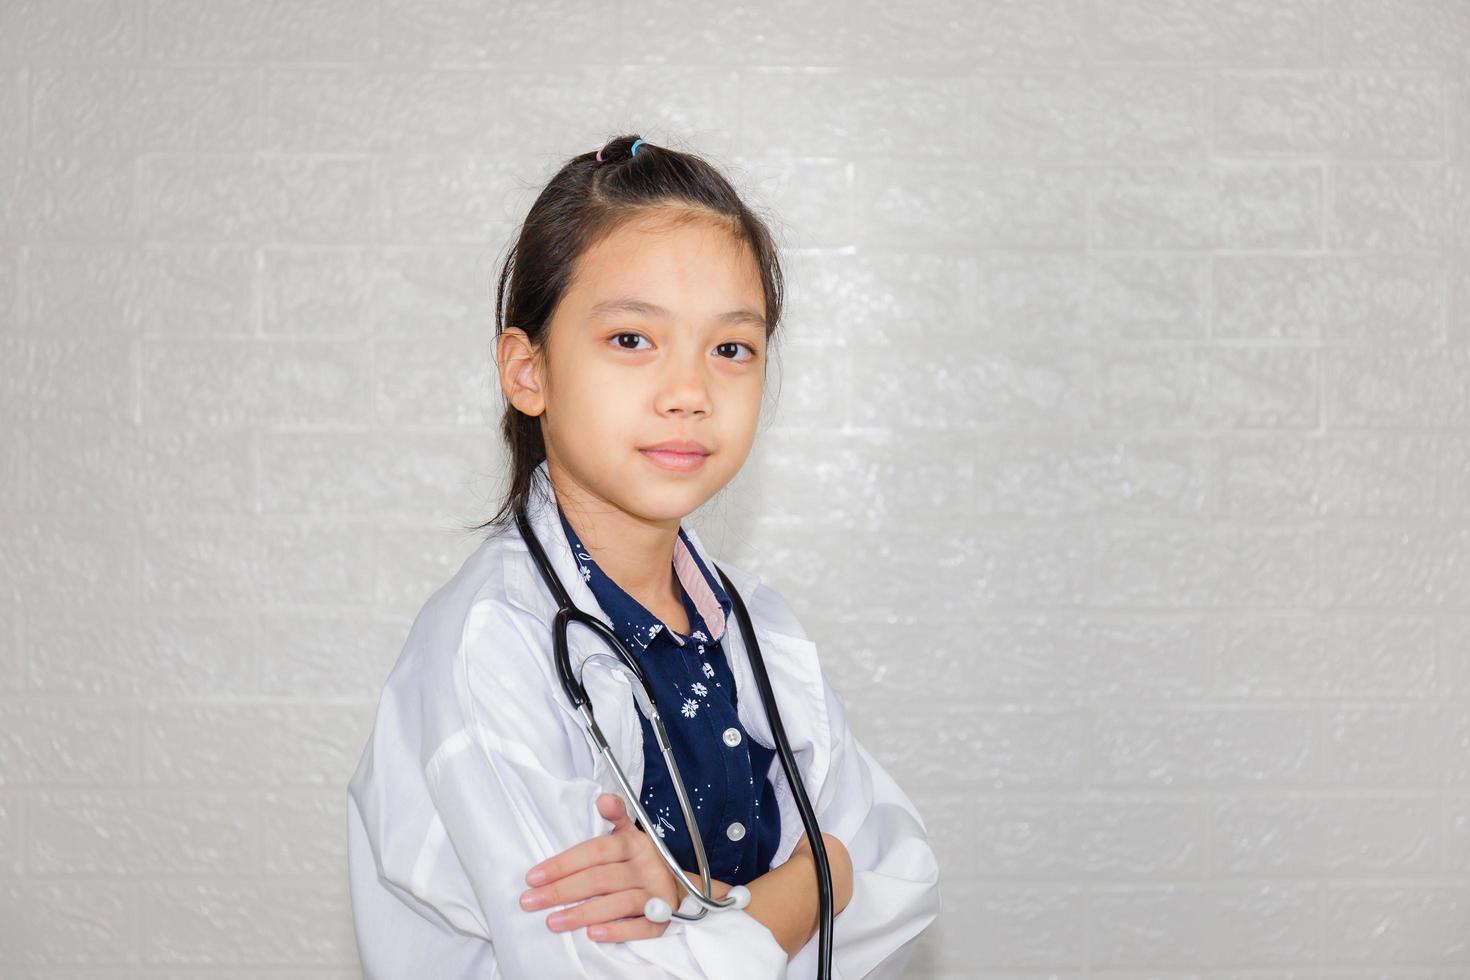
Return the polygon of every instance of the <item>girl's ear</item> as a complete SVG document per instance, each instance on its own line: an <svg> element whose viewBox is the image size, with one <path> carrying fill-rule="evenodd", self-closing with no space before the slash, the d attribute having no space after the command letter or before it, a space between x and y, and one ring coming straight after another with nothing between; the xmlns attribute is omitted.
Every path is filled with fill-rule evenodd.
<svg viewBox="0 0 1470 980"><path fill-rule="evenodd" d="M497 338L496 364L502 390L510 403L526 416L537 417L545 411L545 404L536 352L525 332L520 328L506 327Z"/></svg>

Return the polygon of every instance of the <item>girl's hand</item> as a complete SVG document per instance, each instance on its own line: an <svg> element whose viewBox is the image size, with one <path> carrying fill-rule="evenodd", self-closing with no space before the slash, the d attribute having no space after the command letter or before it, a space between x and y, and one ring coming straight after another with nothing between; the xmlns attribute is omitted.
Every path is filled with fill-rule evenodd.
<svg viewBox="0 0 1470 980"><path fill-rule="evenodd" d="M528 870L526 881L531 882L533 872L542 871L546 877L521 896L522 907L531 910L579 902L575 907L562 909L547 917L547 926L557 932L588 926L589 939L609 942L653 938L663 934L669 923L653 923L642 912L647 899L658 896L677 909L683 888L665 865L653 841L628 817L623 799L607 792L597 798L598 813L615 824L611 832L575 845Z"/></svg>

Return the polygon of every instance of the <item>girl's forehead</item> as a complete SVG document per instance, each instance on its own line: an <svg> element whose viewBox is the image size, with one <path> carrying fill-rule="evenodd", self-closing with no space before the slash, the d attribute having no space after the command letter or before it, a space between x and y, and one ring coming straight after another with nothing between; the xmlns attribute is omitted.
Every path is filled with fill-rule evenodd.
<svg viewBox="0 0 1470 980"><path fill-rule="evenodd" d="M749 247L723 229L701 223L651 229L632 227L619 228L586 250L580 257L567 294L587 308L634 298L659 306L687 309L713 303L723 310L732 299L764 299L761 272Z"/></svg>
<svg viewBox="0 0 1470 980"><path fill-rule="evenodd" d="M637 271L642 266L684 261L734 265L747 261L754 265L754 257L747 243L725 227L702 221L674 223L648 223L634 220L627 222L609 232L583 253L584 257L591 258L600 266Z"/></svg>

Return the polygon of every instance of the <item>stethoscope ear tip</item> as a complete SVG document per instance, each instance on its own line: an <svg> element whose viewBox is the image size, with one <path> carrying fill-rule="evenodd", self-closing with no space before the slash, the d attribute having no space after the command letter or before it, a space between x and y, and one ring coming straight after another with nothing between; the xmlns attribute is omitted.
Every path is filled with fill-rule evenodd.
<svg viewBox="0 0 1470 980"><path fill-rule="evenodd" d="M667 901L657 897L651 897L644 905L644 915L649 921L661 923L670 921L673 916L673 910ZM740 910L747 907L751 899L751 894L748 888L742 885L735 885L730 888L725 897L723 907ZM701 916L698 899L691 895L686 895L680 910L681 915L687 918L697 918Z"/></svg>

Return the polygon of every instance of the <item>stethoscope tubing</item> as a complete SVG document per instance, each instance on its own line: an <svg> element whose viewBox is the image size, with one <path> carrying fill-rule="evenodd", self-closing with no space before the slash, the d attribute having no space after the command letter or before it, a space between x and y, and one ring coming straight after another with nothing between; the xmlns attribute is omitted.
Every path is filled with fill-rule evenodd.
<svg viewBox="0 0 1470 980"><path fill-rule="evenodd" d="M715 562L714 567L732 601L743 636L748 639L747 647L751 665L776 748L804 826L816 866L819 897L819 920L818 977L824 980L829 977L832 954L834 897L832 891L831 872L823 835L791 750L764 661L750 618L742 599L722 569Z"/></svg>
<svg viewBox="0 0 1470 980"><path fill-rule="evenodd" d="M722 899L713 898L707 856L682 776L674 758L667 732L657 709L651 683L608 624L576 607L566 592L522 510L516 513L517 524L543 577L560 605L553 624L555 661L565 692L582 717L584 726L623 790L624 798L669 869L699 907L687 913L682 908L668 911L670 917L693 921L703 918L709 909L743 908L749 902L749 890L737 885ZM670 774L693 845L702 885L696 886L674 856L664 840L652 829L657 825L647 813L594 717L591 702L579 675L571 671L568 639L569 625L574 622L591 629L617 655L615 659L605 652L587 657L581 665L583 671L593 658L613 659L613 666L634 675L642 691L635 690L635 698L652 726ZM653 898L645 912L652 920L657 907Z"/></svg>
<svg viewBox="0 0 1470 980"><path fill-rule="evenodd" d="M696 887L674 857L663 838L649 831L646 836L654 843L667 867L676 873L680 882L692 897L703 900L697 913L685 913L679 910L671 911L670 916L692 921L702 918L710 907L721 909L736 903L740 896L714 899L711 892L711 881L701 839L692 836L701 873L702 887ZM654 825L621 767L617 762L592 714L590 706L579 707L585 724L607 761L624 793L624 799L632 804L636 818L646 830ZM679 801L686 820L690 819L689 801L680 776L671 768ZM659 739L667 762L672 753L665 747L667 736L664 732ZM662 728L662 722L656 720L655 725Z"/></svg>
<svg viewBox="0 0 1470 980"><path fill-rule="evenodd" d="M553 626L555 660L564 691L583 718L584 726L623 790L625 802L633 807L635 816L669 868L697 904L697 911L673 910L671 916L694 922L710 911L745 907L749 900L749 889L735 885L723 899L713 898L708 862L702 838L647 676L608 624L576 607L552 567L522 508L518 507L515 515L517 526L559 607ZM635 698L654 730L684 816L700 871L701 887L696 887L660 836L597 723L584 684L571 667L567 635L572 622L590 628L618 656L612 665L633 674L643 691L635 691ZM817 870L819 901L818 978L830 979L834 901L830 866L822 833L790 747L758 641L745 604L723 569L714 563L715 570L731 598L778 755L802 820ZM587 656L581 665L583 672L592 659L615 659L605 652Z"/></svg>

